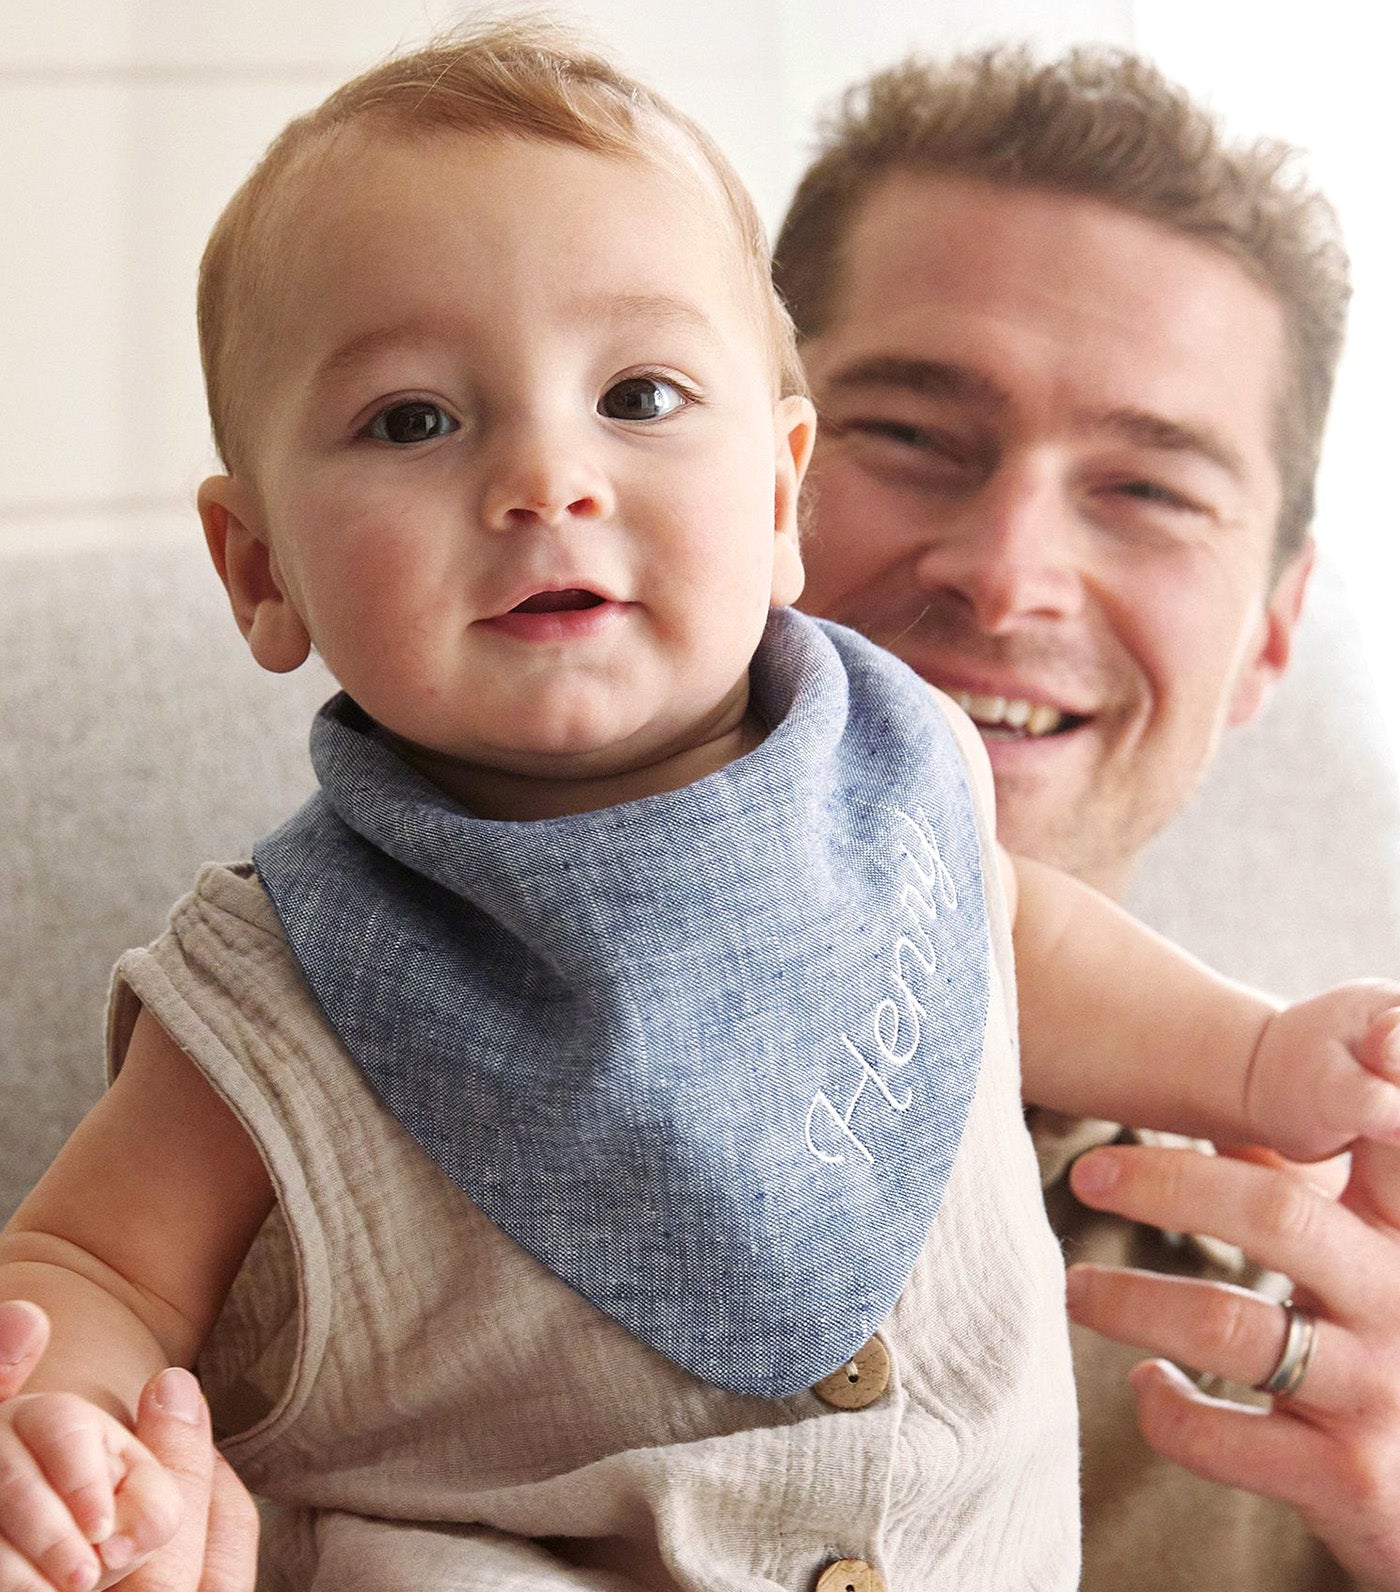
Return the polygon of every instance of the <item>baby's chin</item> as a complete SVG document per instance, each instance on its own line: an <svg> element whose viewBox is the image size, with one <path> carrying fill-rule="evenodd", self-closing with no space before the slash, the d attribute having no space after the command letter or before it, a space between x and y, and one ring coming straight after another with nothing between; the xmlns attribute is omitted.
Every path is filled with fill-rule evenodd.
<svg viewBox="0 0 1400 1592"><path fill-rule="evenodd" d="M477 816L506 819L535 819L601 809L680 788L701 779L750 751L763 739L764 730L756 719L746 711L710 716L678 733L650 726L610 740L580 735L576 726L567 733L546 734L533 725L531 736L519 743L481 748L433 747L380 727L381 738L427 779Z"/></svg>

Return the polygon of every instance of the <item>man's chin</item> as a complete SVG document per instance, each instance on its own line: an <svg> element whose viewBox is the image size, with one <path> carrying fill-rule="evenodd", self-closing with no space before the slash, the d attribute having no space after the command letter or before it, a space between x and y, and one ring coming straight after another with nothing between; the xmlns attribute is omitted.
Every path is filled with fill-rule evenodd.
<svg viewBox="0 0 1400 1592"><path fill-rule="evenodd" d="M1126 812L1104 787L1102 769L1090 731L1083 729L1040 738L1011 737L995 732L982 732L996 787L998 837L1009 851L1058 867L1113 895L1125 890L1136 857L1135 836L1140 815Z"/></svg>

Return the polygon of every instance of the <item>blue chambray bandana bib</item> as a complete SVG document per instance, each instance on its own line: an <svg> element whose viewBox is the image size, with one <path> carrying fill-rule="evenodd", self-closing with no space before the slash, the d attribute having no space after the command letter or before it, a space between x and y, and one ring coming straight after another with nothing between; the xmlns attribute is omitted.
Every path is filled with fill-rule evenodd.
<svg viewBox="0 0 1400 1592"><path fill-rule="evenodd" d="M254 862L309 984L334 1030L386 1106L444 1172L508 1234L608 1316L696 1376L736 1392L780 1398L810 1386L851 1358L894 1306L925 1243L955 1157L981 1062L988 997L988 939L974 814L957 743L926 686L906 667L851 632L778 609L752 668L753 703L772 731L754 752L688 787L596 812L524 823L475 819L404 763L343 694L320 711L310 743L322 790L254 851Z"/></svg>

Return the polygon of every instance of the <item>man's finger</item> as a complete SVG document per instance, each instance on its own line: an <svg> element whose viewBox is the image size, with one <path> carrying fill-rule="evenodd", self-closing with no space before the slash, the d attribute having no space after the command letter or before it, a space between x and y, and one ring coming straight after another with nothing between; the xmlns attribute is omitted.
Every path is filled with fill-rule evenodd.
<svg viewBox="0 0 1400 1592"><path fill-rule="evenodd" d="M1329 1313L1346 1321L1390 1319L1397 1309L1395 1236L1282 1171L1185 1149L1142 1146L1119 1146L1091 1151L1071 1171L1071 1187L1084 1204L1168 1231L1208 1234L1236 1246L1257 1263L1292 1278L1300 1286L1328 1302ZM1393 1156L1386 1169L1400 1172L1400 1151L1370 1144L1357 1147L1356 1154ZM1400 1207L1399 1175L1393 1192Z"/></svg>
<svg viewBox="0 0 1400 1592"><path fill-rule="evenodd" d="M214 1456L208 1410L195 1379L187 1370L171 1367L151 1379L143 1390L137 1412L136 1436L175 1478L181 1498L182 1512L181 1525L167 1546L122 1583L131 1592L201 1592Z"/></svg>
<svg viewBox="0 0 1400 1592"><path fill-rule="evenodd" d="M20 1393L45 1350L49 1335L48 1316L37 1306L21 1299L0 1303L0 1399L7 1399Z"/></svg>
<svg viewBox="0 0 1400 1592"><path fill-rule="evenodd" d="M252 1499L214 1448L208 1409L193 1375L173 1367L148 1382L138 1409L137 1436L176 1475L185 1501L186 1517L174 1541L125 1584L134 1592L254 1592L259 1521Z"/></svg>
<svg viewBox="0 0 1400 1592"><path fill-rule="evenodd" d="M1391 1236L1400 1236L1400 1147L1362 1140L1352 1148L1351 1173L1341 1202L1362 1217L1368 1224L1396 1230Z"/></svg>
<svg viewBox="0 0 1400 1592"><path fill-rule="evenodd" d="M1072 1320L1115 1340L1246 1388L1262 1382L1279 1363L1287 1320L1279 1302L1232 1285L1082 1263L1068 1269L1068 1302ZM1351 1335L1321 1319L1307 1373L1292 1406L1350 1414L1375 1385L1365 1355Z"/></svg>
<svg viewBox="0 0 1400 1592"><path fill-rule="evenodd" d="M216 1457L203 1577L197 1592L253 1592L255 1584L259 1521L254 1501L222 1457Z"/></svg>
<svg viewBox="0 0 1400 1592"><path fill-rule="evenodd" d="M1154 1450L1203 1478L1298 1505L1317 1505L1328 1482L1332 1453L1325 1434L1283 1412L1243 1407L1203 1395L1178 1368L1156 1360L1137 1366L1129 1377L1138 1401L1139 1426L1145 1439Z"/></svg>
<svg viewBox="0 0 1400 1592"><path fill-rule="evenodd" d="M1338 1197L1346 1185L1350 1170L1350 1153L1344 1153L1322 1161L1308 1163L1292 1161L1266 1146L1215 1141L1216 1155L1288 1172L1331 1198Z"/></svg>

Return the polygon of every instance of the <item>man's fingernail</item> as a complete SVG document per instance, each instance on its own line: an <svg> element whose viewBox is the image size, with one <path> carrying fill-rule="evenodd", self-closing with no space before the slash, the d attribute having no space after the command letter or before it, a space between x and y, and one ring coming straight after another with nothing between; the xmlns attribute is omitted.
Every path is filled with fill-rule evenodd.
<svg viewBox="0 0 1400 1592"><path fill-rule="evenodd" d="M121 1570L132 1562L136 1555L135 1543L127 1535L112 1536L100 1545L99 1552L105 1566L111 1570Z"/></svg>
<svg viewBox="0 0 1400 1592"><path fill-rule="evenodd" d="M157 1406L177 1419L192 1425L198 1423L201 1413L202 1397L198 1382L190 1372L178 1367L171 1367L161 1373L154 1384L153 1399Z"/></svg>
<svg viewBox="0 0 1400 1592"><path fill-rule="evenodd" d="M33 1351L38 1335L42 1329L43 1317L37 1307L26 1301L11 1300L0 1304L0 1369L10 1370Z"/></svg>
<svg viewBox="0 0 1400 1592"><path fill-rule="evenodd" d="M1083 1196L1101 1197L1107 1194L1118 1181L1120 1169L1118 1159L1110 1153L1097 1151L1084 1156L1075 1163L1071 1173L1071 1185L1075 1192Z"/></svg>

